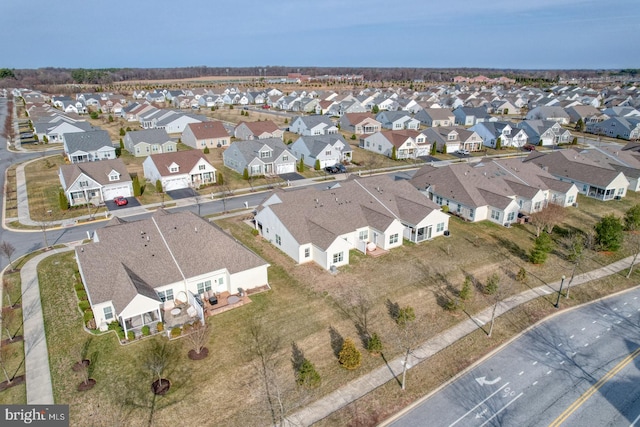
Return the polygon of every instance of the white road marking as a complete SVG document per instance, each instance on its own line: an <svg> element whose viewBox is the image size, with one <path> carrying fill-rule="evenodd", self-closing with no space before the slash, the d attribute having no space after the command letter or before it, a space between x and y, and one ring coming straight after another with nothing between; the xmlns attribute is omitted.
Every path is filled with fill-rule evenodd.
<svg viewBox="0 0 640 427"><path fill-rule="evenodd" d="M573 339L575 335L572 335L568 338Z"/></svg>
<svg viewBox="0 0 640 427"><path fill-rule="evenodd" d="M547 375L551 374L552 371L550 370L545 374Z"/></svg>
<svg viewBox="0 0 640 427"><path fill-rule="evenodd" d="M626 318L627 316L627 318L631 317L631 314L627 314Z"/></svg>
<svg viewBox="0 0 640 427"><path fill-rule="evenodd" d="M603 314L603 317L607 317L609 315L607 314Z"/></svg>
<svg viewBox="0 0 640 427"><path fill-rule="evenodd" d="M586 328L582 328L581 331L585 331Z"/></svg>
<svg viewBox="0 0 640 427"><path fill-rule="evenodd" d="M595 320L591 322L593 323L594 324L598 321Z"/></svg>
<svg viewBox="0 0 640 427"><path fill-rule="evenodd" d="M548 356L550 353L551 352L546 352L546 356Z"/></svg>
<svg viewBox="0 0 640 427"><path fill-rule="evenodd" d="M473 412L485 402L498 393L509 384L508 382L503 385L497 390L470 410L455 421L451 424L448 426L451 427L453 426L463 419L472 412Z"/></svg>
<svg viewBox="0 0 640 427"><path fill-rule="evenodd" d="M613 311L617 311L618 309L619 308L614 308Z"/></svg>
<svg viewBox="0 0 640 427"><path fill-rule="evenodd" d="M588 343L586 343L585 342L584 347L586 347L590 344Z"/></svg>
<svg viewBox="0 0 640 427"><path fill-rule="evenodd" d="M531 364L535 366L535 365L539 362L535 361Z"/></svg>
<svg viewBox="0 0 640 427"><path fill-rule="evenodd" d="M629 303L625 302L624 301L623 305L627 305Z"/></svg>
<svg viewBox="0 0 640 427"><path fill-rule="evenodd" d="M596 339L600 338L600 335L598 335L597 334Z"/></svg>
<svg viewBox="0 0 640 427"><path fill-rule="evenodd" d="M558 347L560 347L564 344L562 343L560 343L559 342Z"/></svg>
<svg viewBox="0 0 640 427"><path fill-rule="evenodd" d="M640 418L640 414L631 424L630 427L634 427L637 422Z"/></svg>
<svg viewBox="0 0 640 427"><path fill-rule="evenodd" d="M524 371L521 371L518 375L520 376L524 374Z"/></svg>
<svg viewBox="0 0 640 427"><path fill-rule="evenodd" d="M559 363L562 365L566 362L564 360Z"/></svg>
<svg viewBox="0 0 640 427"><path fill-rule="evenodd" d="M521 393L505 405L499 410L491 417L487 419L484 423L479 426L482 427L498 415L509 406L524 394L522 393Z"/></svg>
<svg viewBox="0 0 640 427"><path fill-rule="evenodd" d="M615 324L619 324L622 322L619 320L615 322Z"/></svg>
<svg viewBox="0 0 640 427"><path fill-rule="evenodd" d="M535 386L538 382L539 381L535 381L531 384Z"/></svg>

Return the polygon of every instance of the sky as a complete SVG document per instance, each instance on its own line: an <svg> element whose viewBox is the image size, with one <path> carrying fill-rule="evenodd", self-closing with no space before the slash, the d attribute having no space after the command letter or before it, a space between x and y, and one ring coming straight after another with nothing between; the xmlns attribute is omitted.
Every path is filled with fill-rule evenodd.
<svg viewBox="0 0 640 427"><path fill-rule="evenodd" d="M0 5L0 68L20 69L49 67L72 68L159 68L200 66L219 67L316 66L361 67L548 69L597 69L640 68L640 0L367 0L140 0L103 2L86 0L1 0Z"/></svg>

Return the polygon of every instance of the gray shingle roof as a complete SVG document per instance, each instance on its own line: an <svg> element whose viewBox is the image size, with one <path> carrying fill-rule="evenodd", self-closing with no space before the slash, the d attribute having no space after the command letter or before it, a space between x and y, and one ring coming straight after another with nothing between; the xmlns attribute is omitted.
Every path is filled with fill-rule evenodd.
<svg viewBox="0 0 640 427"><path fill-rule="evenodd" d="M130 182L131 178L125 165L121 159L111 159L92 162L88 162L63 165L59 168L68 187L82 174L86 175L97 182L102 185L113 184L109 179L109 173L113 170L119 173L121 178L119 182Z"/></svg>
<svg viewBox="0 0 640 427"><path fill-rule="evenodd" d="M231 274L266 265L264 260L207 221L190 212L168 213L160 209L151 218L128 222L111 223L96 231L100 241L81 246L75 250L92 304L112 301L117 312L122 311L136 294L154 297L153 289L200 275L226 268Z"/></svg>
<svg viewBox="0 0 640 427"><path fill-rule="evenodd" d="M162 144L166 142L171 140L171 139L165 130L158 128L152 129L132 131L127 133L134 145L143 142L151 144Z"/></svg>
<svg viewBox="0 0 640 427"><path fill-rule="evenodd" d="M73 153L80 150L88 152L97 150L103 147L113 148L114 147L107 131L103 130L92 130L94 131L71 133L64 134L64 138L67 150L67 153Z"/></svg>

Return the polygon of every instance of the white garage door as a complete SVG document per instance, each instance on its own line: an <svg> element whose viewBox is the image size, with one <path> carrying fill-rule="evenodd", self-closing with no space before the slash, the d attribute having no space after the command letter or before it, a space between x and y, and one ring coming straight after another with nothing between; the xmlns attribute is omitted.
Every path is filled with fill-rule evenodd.
<svg viewBox="0 0 640 427"><path fill-rule="evenodd" d="M105 187L103 190L103 196L105 201L113 200L116 196L128 197L132 197L131 190L130 186L124 185L125 186Z"/></svg>
<svg viewBox="0 0 640 427"><path fill-rule="evenodd" d="M295 165L293 164L278 164L276 173L278 174L291 173L295 172Z"/></svg>
<svg viewBox="0 0 640 427"><path fill-rule="evenodd" d="M188 188L188 183L186 179L184 178L169 178L164 180L163 185L163 189L165 192L168 191L177 190L181 189Z"/></svg>

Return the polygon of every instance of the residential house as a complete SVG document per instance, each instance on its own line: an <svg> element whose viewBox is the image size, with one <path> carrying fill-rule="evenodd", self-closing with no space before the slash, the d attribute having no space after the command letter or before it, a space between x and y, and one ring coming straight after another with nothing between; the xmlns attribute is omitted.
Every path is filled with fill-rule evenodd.
<svg viewBox="0 0 640 427"><path fill-rule="evenodd" d="M196 123L192 123L187 126L182 134L181 139L182 143L194 148L199 149L220 147L227 147L230 143L230 136L222 122L218 121L205 121L207 122Z"/></svg>
<svg viewBox="0 0 640 427"><path fill-rule="evenodd" d="M298 263L314 262L327 271L350 263L350 250L358 250L365 254L386 251L402 245L404 239L417 243L448 233L448 216L442 212L439 207L422 195L406 181L395 181L388 175L363 178L352 178L323 190L312 187L291 191L277 190L258 206L254 224L262 236Z"/></svg>
<svg viewBox="0 0 640 427"><path fill-rule="evenodd" d="M537 106L528 112L525 117L526 120L549 120L558 122L561 125L567 125L570 121L570 117L561 106Z"/></svg>
<svg viewBox="0 0 640 427"><path fill-rule="evenodd" d="M599 110L591 105L576 105L565 109L570 118L570 122L575 123L582 119L582 123L586 126L587 124L600 122L609 117L605 115Z"/></svg>
<svg viewBox="0 0 640 427"><path fill-rule="evenodd" d="M351 147L340 134L327 134L329 135L301 136L291 144L290 149L297 159L303 159L304 164L311 168L316 167L316 161L320 168L322 168L344 162L351 162L353 151Z"/></svg>
<svg viewBox="0 0 640 427"><path fill-rule="evenodd" d="M491 121L497 121L497 118L490 116L485 107L457 107L453 112L455 119L455 124L466 126L472 126L482 122Z"/></svg>
<svg viewBox="0 0 640 427"><path fill-rule="evenodd" d="M405 111L381 111L376 115L376 120L380 122L385 129L398 130L406 129L411 130L418 130L420 126L420 121L413 118L410 114Z"/></svg>
<svg viewBox="0 0 640 427"><path fill-rule="evenodd" d="M441 167L426 165L420 168L411 179L412 184L439 205L446 206L449 212L471 222L488 221L507 226L517 221L519 212L530 214L541 210L551 202L564 206L570 206L575 202L578 190L573 184L556 180L552 175L534 165L524 163L519 158L506 160L492 160L488 162L451 164Z"/></svg>
<svg viewBox="0 0 640 427"><path fill-rule="evenodd" d="M111 140L107 131L101 130L95 130L93 131L64 134L63 139L64 152L71 163L76 163L100 160L116 159L116 149Z"/></svg>
<svg viewBox="0 0 640 427"><path fill-rule="evenodd" d="M447 126L454 126L456 117L450 109L442 108L426 108L417 112L414 119L418 119L423 125L430 127Z"/></svg>
<svg viewBox="0 0 640 427"><path fill-rule="evenodd" d="M300 135L317 135L334 134L338 133L338 127L332 122L330 118L324 115L312 115L310 116L299 116L292 119L290 124L289 131L293 132Z"/></svg>
<svg viewBox="0 0 640 427"><path fill-rule="evenodd" d="M394 131L392 130L386 130L368 136L360 140L360 148L392 158L399 159L415 159L421 152L428 151L428 145L426 135L420 131L404 130Z"/></svg>
<svg viewBox="0 0 640 427"><path fill-rule="evenodd" d="M50 143L62 143L64 140L63 135L78 132L85 132L95 130L96 128L86 121L80 121L72 119L63 115L56 115L54 116L40 117L39 120L32 122L34 130L34 135L37 137L38 141Z"/></svg>
<svg viewBox="0 0 640 427"><path fill-rule="evenodd" d="M522 147L528 142L528 138L527 134L523 129L519 129L516 125L510 122L480 122L468 129L474 131L483 139L483 145L493 148L497 147L499 140L501 148L513 147L517 148Z"/></svg>
<svg viewBox="0 0 640 427"><path fill-rule="evenodd" d="M296 168L297 159L286 145L279 138L266 138L268 139L237 141L232 143L223 153L223 162L225 166L242 175L246 169L248 176L276 175L295 172Z"/></svg>
<svg viewBox="0 0 640 427"><path fill-rule="evenodd" d="M558 150L551 152L532 152L526 159L547 171L557 179L575 184L582 195L602 200L611 200L624 197L629 186L629 181L622 172L592 160L574 150Z"/></svg>
<svg viewBox="0 0 640 427"><path fill-rule="evenodd" d="M623 118L625 117L613 116L601 122L592 123L588 123L586 127L586 131L594 134L607 136L613 138L628 140L636 140L640 138L640 118L634 117Z"/></svg>
<svg viewBox="0 0 640 427"><path fill-rule="evenodd" d="M606 168L611 168L623 173L629 182L628 190L637 192L640 191L640 156L636 150L636 143L630 143L621 149L618 145L606 145L584 149L574 149L581 155Z"/></svg>
<svg viewBox="0 0 640 427"><path fill-rule="evenodd" d="M266 121L248 122L241 122L234 128L234 137L242 140L263 139L278 138L282 140L284 133L273 121L267 120Z"/></svg>
<svg viewBox="0 0 640 427"><path fill-rule="evenodd" d="M199 150L187 150L175 152L149 155L143 163L144 178L149 182L154 183L160 180L164 192L188 188L198 188L202 185L212 184L216 182L216 168L210 164L205 155Z"/></svg>
<svg viewBox="0 0 640 427"><path fill-rule="evenodd" d="M365 134L373 134L382 130L382 124L377 120L376 120L373 114L369 112L364 112L360 113L347 113L341 116L340 121L340 128L342 131L351 132L358 135Z"/></svg>
<svg viewBox="0 0 640 427"><path fill-rule="evenodd" d="M90 204L99 205L118 196L133 197L133 187L131 178L122 160L116 159L93 162L75 163L61 166L59 170L59 179L70 206Z"/></svg>
<svg viewBox="0 0 640 427"><path fill-rule="evenodd" d="M177 151L177 143L171 139L165 130L159 129L151 129L132 131L126 132L123 142L125 149L136 157L143 157L152 154L157 154Z"/></svg>
<svg viewBox="0 0 640 427"><path fill-rule="evenodd" d="M430 148L433 143L436 143L436 150L440 152L452 153L459 150L465 150L471 152L482 150L483 144L482 138L474 131L459 127L443 126L426 128L423 132L427 140L427 146Z"/></svg>
<svg viewBox="0 0 640 427"><path fill-rule="evenodd" d="M76 256L81 279L85 287L97 326L101 330L107 330L109 322L117 321L124 328L125 334L132 330L139 336L144 325L154 328L158 322L164 322L167 327L175 323L171 311L176 305L189 313L190 322L203 318L203 296L224 293L232 294L268 288L267 268L268 263L210 222L188 211L172 213L160 209L147 219L128 221L118 218L112 219L106 226L95 230L92 242L76 248Z"/></svg>
<svg viewBox="0 0 640 427"><path fill-rule="evenodd" d="M568 144L572 142L573 136L569 130L565 129L556 121L542 120L526 120L519 123L517 126L525 131L531 144L536 145L549 146L561 144Z"/></svg>

